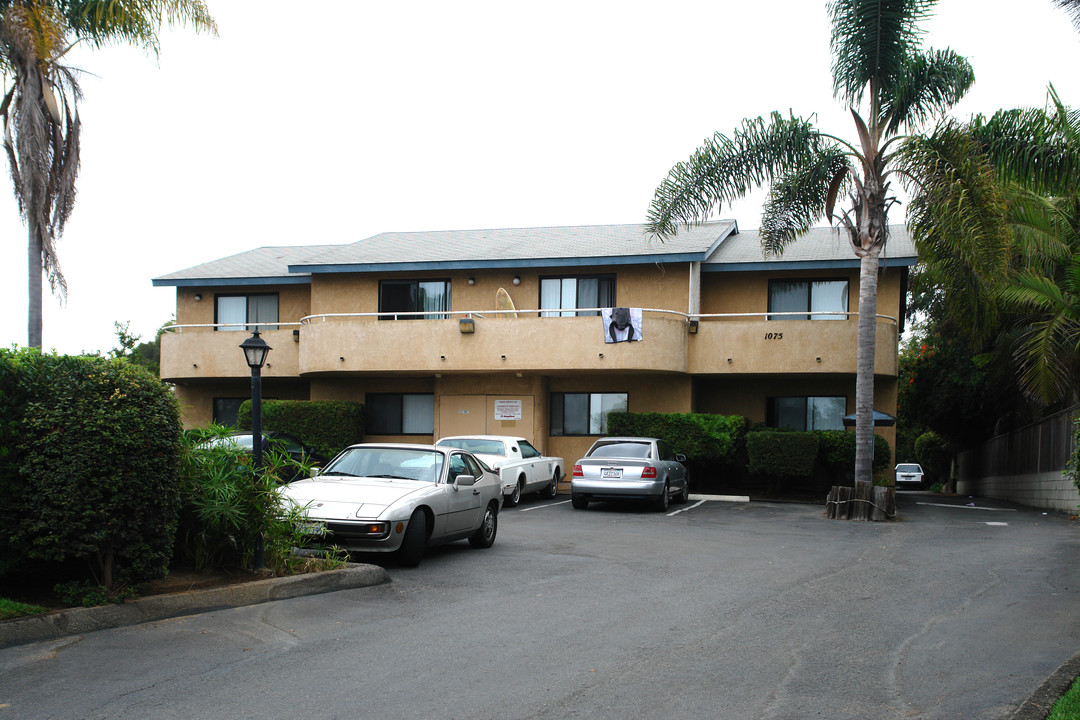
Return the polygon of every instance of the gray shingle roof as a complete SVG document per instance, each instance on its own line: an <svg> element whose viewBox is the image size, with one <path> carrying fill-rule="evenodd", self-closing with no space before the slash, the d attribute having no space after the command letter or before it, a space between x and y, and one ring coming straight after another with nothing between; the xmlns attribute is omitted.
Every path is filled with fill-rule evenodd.
<svg viewBox="0 0 1080 720"><path fill-rule="evenodd" d="M206 285L210 280L220 284L273 284L294 283L303 284L310 283L310 275L306 273L290 273L288 268L291 263L300 261L314 253L320 253L334 246L328 245L313 246L292 246L262 247L198 265L153 279L154 286Z"/></svg>
<svg viewBox="0 0 1080 720"><path fill-rule="evenodd" d="M801 268L858 267L859 260L851 249L846 230L834 227L814 227L787 247L781 257L765 258L761 245L761 238L757 231L746 231L730 236L723 241L720 246L703 264L702 271L725 271L761 269L782 264ZM917 253L904 225L889 225L889 239L881 254L882 262L888 265L915 265Z"/></svg>

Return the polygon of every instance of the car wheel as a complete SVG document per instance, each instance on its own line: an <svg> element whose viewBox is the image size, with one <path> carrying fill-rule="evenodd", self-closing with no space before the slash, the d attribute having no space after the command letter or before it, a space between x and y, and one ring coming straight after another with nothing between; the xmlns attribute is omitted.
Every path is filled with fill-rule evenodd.
<svg viewBox="0 0 1080 720"><path fill-rule="evenodd" d="M493 545L497 532L497 512L494 504L489 504L486 509L481 525L475 533L469 537L469 542L473 547L482 548L488 548Z"/></svg>
<svg viewBox="0 0 1080 720"><path fill-rule="evenodd" d="M417 567L420 563L423 555L427 532L425 513L421 510L415 510L410 519L401 546L398 551L398 559L400 564L407 567Z"/></svg>
<svg viewBox="0 0 1080 720"><path fill-rule="evenodd" d="M523 479L519 478L511 495L505 497L504 504L509 507L513 507L520 503Z"/></svg>
<svg viewBox="0 0 1080 720"><path fill-rule="evenodd" d="M553 473L551 484L544 490L543 496L548 499L552 499L556 497L558 493L559 473L557 469Z"/></svg>
<svg viewBox="0 0 1080 720"><path fill-rule="evenodd" d="M678 503L684 504L688 502L690 492L688 475L684 477L684 484L683 489L678 498Z"/></svg>
<svg viewBox="0 0 1080 720"><path fill-rule="evenodd" d="M665 512L668 510L670 501L670 486L666 481L664 488L660 496L657 498L655 506L656 510L660 512Z"/></svg>
<svg viewBox="0 0 1080 720"><path fill-rule="evenodd" d="M572 495L572 508L582 510L588 508L589 500L585 496L579 495Z"/></svg>

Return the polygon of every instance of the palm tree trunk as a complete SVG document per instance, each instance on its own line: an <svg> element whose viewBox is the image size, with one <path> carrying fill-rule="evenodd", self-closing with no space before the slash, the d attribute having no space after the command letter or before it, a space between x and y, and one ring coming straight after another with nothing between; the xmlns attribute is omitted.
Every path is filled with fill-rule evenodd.
<svg viewBox="0 0 1080 720"><path fill-rule="evenodd" d="M29 224L28 259L28 347L42 348L42 327L43 323L42 314L43 284L42 246L40 233L36 223L31 220Z"/></svg>
<svg viewBox="0 0 1080 720"><path fill-rule="evenodd" d="M856 436L855 481L868 483L872 482L873 442L874 438L873 420L877 290L878 284L878 262L881 245L875 245L861 257L861 268L860 272L856 393Z"/></svg>

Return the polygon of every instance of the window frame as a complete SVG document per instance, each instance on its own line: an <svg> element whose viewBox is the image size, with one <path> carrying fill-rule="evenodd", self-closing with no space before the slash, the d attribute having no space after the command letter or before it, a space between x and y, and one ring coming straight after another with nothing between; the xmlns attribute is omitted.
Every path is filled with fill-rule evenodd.
<svg viewBox="0 0 1080 720"><path fill-rule="evenodd" d="M397 396L399 405L399 423L397 431L372 430L369 424L365 429L365 434L385 436L401 435L406 436L434 436L434 410L430 419L431 431L413 432L406 432L406 405L405 398L411 396L422 396L431 398L431 404L434 409L434 393L428 392L377 392L365 394L365 417L371 417L367 411L373 397L387 398Z"/></svg>
<svg viewBox="0 0 1080 720"><path fill-rule="evenodd" d="M569 275L541 275L538 282L538 302L537 306L540 310L539 317L570 317L597 316L601 314L596 311L577 311L581 307L617 307L617 275L613 273L591 273L593 274ZM573 280L577 283L582 280L597 280L598 284L598 295L602 293L599 284L608 280L610 284L611 305L582 305L579 298L580 285L575 286L574 308L565 307L551 308L543 308L543 295L544 281L560 280L560 300L562 296L562 281Z"/></svg>
<svg viewBox="0 0 1080 720"><path fill-rule="evenodd" d="M379 280L377 302L379 315L378 320L417 320L448 319L452 310L452 280L448 278L407 278L399 279L391 278ZM417 308L413 310L384 310L384 288L388 285L404 285L415 286L416 290L415 297L419 299L420 284L425 283L439 283L443 283L445 299L445 309L433 311L425 314L398 316L398 313L412 312L421 313L427 312L422 308Z"/></svg>
<svg viewBox="0 0 1080 720"><path fill-rule="evenodd" d="M264 293L214 293L214 331L263 332L270 330L278 330L281 322L281 311L280 292L266 292ZM243 324L229 327L218 327L219 321L219 300L225 298L245 298L245 314ZM276 319L271 323L260 324L256 322L249 322L251 311L251 298L274 297L276 306Z"/></svg>
<svg viewBox="0 0 1080 720"><path fill-rule="evenodd" d="M826 395L814 396L787 395L783 396L768 396L766 400L767 404L766 411L766 426L773 428L785 428L801 432L820 430L832 430L843 429L843 418L848 412L848 399L846 395ZM840 416L840 427L819 428L815 427L806 427L806 419L812 421L813 417L810 400L843 400L843 409ZM778 425L778 413L776 404L777 400L794 400L803 400L802 416L804 420L804 425L802 429Z"/></svg>
<svg viewBox="0 0 1080 720"><path fill-rule="evenodd" d="M621 396L624 400L624 407L621 411L629 411L629 393L624 391L592 392L552 392L549 396L549 435L553 437L599 437L607 434L606 421L607 414L614 411L609 409L606 413L600 408L600 430L592 433L591 421L594 413L593 402L593 396L601 396L601 406L603 402L603 396ZM566 432L566 406L565 399L567 395L583 395L587 397L585 424L587 432L583 433ZM556 397L560 398L558 402L562 409L559 420L560 426L556 429Z"/></svg>
<svg viewBox="0 0 1080 720"><path fill-rule="evenodd" d="M767 294L767 321L774 321L794 320L799 321L812 320L847 320L849 316L829 315L810 315L813 310L813 287L815 283L844 283L846 287L844 291L846 302L843 309L829 312L850 312L851 304L851 279L844 277L798 277L796 278L769 278ZM773 317L772 313L787 312L773 309L773 288L776 283L803 283L807 286L805 316L787 315Z"/></svg>

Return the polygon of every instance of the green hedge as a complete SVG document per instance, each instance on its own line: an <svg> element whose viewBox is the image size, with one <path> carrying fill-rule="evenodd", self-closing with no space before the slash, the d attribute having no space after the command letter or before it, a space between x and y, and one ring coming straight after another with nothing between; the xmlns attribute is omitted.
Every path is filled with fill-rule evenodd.
<svg viewBox="0 0 1080 720"><path fill-rule="evenodd" d="M685 454L688 461L706 460L725 463L734 462L746 435L746 419L740 416L727 416L696 413L637 413L613 412L608 415L608 431L610 435L650 437L666 440L677 453Z"/></svg>
<svg viewBox="0 0 1080 720"><path fill-rule="evenodd" d="M312 401L264 400L262 404L262 429L292 433L329 458L335 455L349 445L361 442L364 434L364 422L363 407L361 403L341 401ZM251 403L249 399L240 405L238 420L239 427L251 430Z"/></svg>
<svg viewBox="0 0 1080 720"><path fill-rule="evenodd" d="M135 584L165 575L171 555L179 506L177 479L181 432L180 414L172 392L146 370L122 360L40 354L37 350L0 350L0 414L4 418L0 435L0 573L32 570L61 579L62 565L74 560L89 564L98 584L108 586Z"/></svg>
<svg viewBox="0 0 1080 720"><path fill-rule="evenodd" d="M772 478L807 478L812 477L817 460L819 447L819 437L813 432L766 432L749 432L746 441L750 474L761 475Z"/></svg>
<svg viewBox="0 0 1080 720"><path fill-rule="evenodd" d="M819 437L820 449L820 460L828 470L841 470L845 471L849 469L853 472L856 452L855 443L855 432L844 430L825 430L813 432ZM892 467L892 451L887 440L883 437L875 434L872 467L873 473Z"/></svg>

